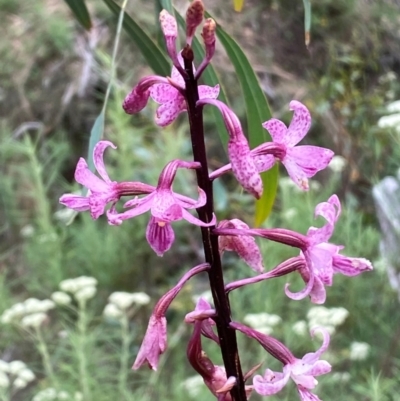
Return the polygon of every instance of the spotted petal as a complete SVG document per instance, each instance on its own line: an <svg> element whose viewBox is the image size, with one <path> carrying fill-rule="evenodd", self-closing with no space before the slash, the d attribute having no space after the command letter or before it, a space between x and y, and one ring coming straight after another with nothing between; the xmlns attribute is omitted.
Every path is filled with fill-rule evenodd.
<svg viewBox="0 0 400 401"><path fill-rule="evenodd" d="M170 249L174 241L175 237L173 229L169 223L161 223L157 222L155 218L151 217L146 230L146 238L151 247L156 253L159 256L163 256L164 253Z"/></svg>
<svg viewBox="0 0 400 401"><path fill-rule="evenodd" d="M177 93L179 95L158 107L156 112L156 116L155 120L156 124L163 127L168 125L172 123L182 111L186 110L186 106L184 98L181 94Z"/></svg>
<svg viewBox="0 0 400 401"><path fill-rule="evenodd" d="M290 377L290 368L285 366L282 373L278 372L274 372L269 369L266 370L264 376L256 375L253 379L253 383L254 389L257 393L261 395L266 396L272 395L278 393L287 383Z"/></svg>

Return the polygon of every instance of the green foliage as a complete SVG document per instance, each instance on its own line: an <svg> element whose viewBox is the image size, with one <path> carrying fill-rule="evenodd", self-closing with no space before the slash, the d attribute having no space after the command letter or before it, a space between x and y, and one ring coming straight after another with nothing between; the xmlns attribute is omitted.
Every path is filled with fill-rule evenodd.
<svg viewBox="0 0 400 401"><path fill-rule="evenodd" d="M84 0L64 0L68 5L78 21L86 30L90 30L92 26L92 24L90 16Z"/></svg>

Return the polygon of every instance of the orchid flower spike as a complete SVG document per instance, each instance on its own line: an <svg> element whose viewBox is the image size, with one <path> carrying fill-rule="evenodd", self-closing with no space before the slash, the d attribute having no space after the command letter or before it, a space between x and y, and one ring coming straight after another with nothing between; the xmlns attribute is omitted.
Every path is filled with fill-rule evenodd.
<svg viewBox="0 0 400 401"><path fill-rule="evenodd" d="M243 261L251 267L254 271L259 273L263 272L264 268L263 262L260 250L254 238L247 235L232 236L226 235L222 235L218 237L219 245L219 250L221 254L225 251L235 251ZM233 219L231 220L223 220L218 224L217 229L231 228L240 230L243 229L249 229L249 226L245 223L238 219Z"/></svg>
<svg viewBox="0 0 400 401"><path fill-rule="evenodd" d="M110 180L105 168L103 157L105 149L109 146L116 150L115 145L108 141L100 141L95 146L93 152L93 157L94 165L101 178L98 178L89 168L86 162L83 158L79 159L75 172L75 180L89 190L86 197L74 194L65 194L60 198L59 202L69 208L80 212L89 210L93 219L97 219L102 215L107 204L111 202L111 207L114 207L118 200L123 196L147 194L152 193L155 189L155 187L139 182L123 182L119 183Z"/></svg>
<svg viewBox="0 0 400 401"><path fill-rule="evenodd" d="M239 120L235 113L226 106L223 102L212 99L201 99L197 102L197 106L201 106L208 104L215 106L220 110L227 130L229 134L228 153L233 173L243 188L252 194L258 199L261 197L263 190L263 184L256 165L251 154L248 142L244 134Z"/></svg>
<svg viewBox="0 0 400 401"><path fill-rule="evenodd" d="M265 396L276 394L286 385L290 378L295 382L299 396L301 401L321 401L316 395L310 392L318 383L314 377L331 372L331 365L326 361L320 360L320 356L326 351L329 345L329 334L325 329L319 328L315 328L311 333L312 337L317 330L323 334L323 345L315 352L306 354L302 359L298 359L292 354L288 348L277 340L239 323L231 322L231 327L242 332L246 335L257 340L264 349L277 359L283 363L283 372L274 372L269 369L266 370L264 376L256 375L253 380L253 388L259 394Z"/></svg>
<svg viewBox="0 0 400 401"><path fill-rule="evenodd" d="M198 187L199 197L197 201L182 195L177 194L172 191L172 184L178 168L196 169L200 167L200 163L196 162L188 162L180 160L173 160L165 166L161 173L156 190L149 195L141 199L133 199L125 203L124 207L131 208L123 213L118 213L113 209L107 212L108 220L111 225L119 225L125 220L135 217L150 210L152 216L148 224L146 232L146 238L149 244L158 256L162 256L172 246L175 236L170 223L174 221L184 219L191 223L201 227L209 227L215 225L216 219L215 214L211 222L203 222L189 213L186 209L196 209L205 205L206 201L206 193Z"/></svg>
<svg viewBox="0 0 400 401"><path fill-rule="evenodd" d="M306 106L296 100L290 101L290 110L294 110L294 116L288 128L282 121L275 119L271 119L263 123L263 127L268 130L274 143L266 143L254 149L253 154L260 172L268 170L274 165L277 157L283 163L287 170L290 177L302 190L309 190L308 179L327 166L331 160L334 154L331 150L321 147L305 145L301 146L296 146L299 141L306 135L311 125L311 116Z"/></svg>
<svg viewBox="0 0 400 401"><path fill-rule="evenodd" d="M172 302L181 290L183 286L191 277L209 269L210 265L206 263L203 263L193 268L186 273L177 284L177 285L167 292L157 303L154 308L151 316L149 322L144 339L140 348L132 369L136 370L143 364L147 362L150 368L157 370L160 355L164 353L167 347L167 321L165 317L166 312Z"/></svg>

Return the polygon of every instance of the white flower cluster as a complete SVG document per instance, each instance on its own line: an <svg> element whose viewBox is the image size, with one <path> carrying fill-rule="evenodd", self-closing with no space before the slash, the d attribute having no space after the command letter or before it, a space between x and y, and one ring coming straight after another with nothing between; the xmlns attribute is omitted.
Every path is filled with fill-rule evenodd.
<svg viewBox="0 0 400 401"><path fill-rule="evenodd" d="M57 391L56 389L52 388L48 388L43 390L38 393L33 397L32 401L66 401L64 400L73 401L82 401L83 397L82 393L78 392L77 392L72 396L66 391L60 390L62 391Z"/></svg>
<svg viewBox="0 0 400 401"><path fill-rule="evenodd" d="M192 376L183 381L182 386L186 391L186 392L190 397L194 398L198 398L201 392L202 387L204 387L204 383L203 378L199 375L195 375L197 376Z"/></svg>
<svg viewBox="0 0 400 401"><path fill-rule="evenodd" d="M5 389L11 387L15 390L19 390L24 388L31 382L35 379L35 374L28 368L24 362L17 360L10 362L0 360L0 388Z"/></svg>
<svg viewBox="0 0 400 401"><path fill-rule="evenodd" d="M47 318L48 317L47 312L55 307L55 303L51 300L47 299L41 300L34 298L29 298L23 302L15 304L10 308L4 311L0 318L0 320L3 324L16 323L26 328L31 327L40 327Z"/></svg>
<svg viewBox="0 0 400 401"><path fill-rule="evenodd" d="M350 346L350 354L349 358L352 360L364 360L368 357L370 350L370 346L368 343L362 342L352 342Z"/></svg>
<svg viewBox="0 0 400 401"><path fill-rule="evenodd" d="M57 291L52 294L52 299L57 303L61 305L65 305L71 303L71 297L66 293L71 293L78 303L83 303L90 299L94 297L97 291L96 287L97 283L96 279L92 277L81 276L76 278L63 280L59 285L61 291Z"/></svg>
<svg viewBox="0 0 400 401"><path fill-rule="evenodd" d="M335 155L331 160L328 166L333 172L339 174L344 170L347 165L347 161L344 157L339 155Z"/></svg>
<svg viewBox="0 0 400 401"><path fill-rule="evenodd" d="M308 334L309 330L318 327L322 327L326 329L331 336L335 331L337 326L343 324L349 314L349 313L346 309L342 307L332 308L327 308L323 306L315 306L310 309L307 314L307 318L308 322L302 320L295 323L292 328L295 333L299 335L304 335Z"/></svg>
<svg viewBox="0 0 400 401"><path fill-rule="evenodd" d="M244 318L244 322L253 328L264 334L268 335L272 333L274 327L282 321L280 316L274 314L270 314L263 312L264 313L247 314Z"/></svg>
<svg viewBox="0 0 400 401"><path fill-rule="evenodd" d="M106 318L120 319L127 314L127 312L131 306L135 304L140 306L141 305L147 305L150 301L150 297L146 293L142 292L133 293L123 292L114 292L108 297L109 303L105 307L103 313Z"/></svg>
<svg viewBox="0 0 400 401"><path fill-rule="evenodd" d="M397 100L387 105L386 109L389 114L384 116L379 119L377 125L381 128L390 128L394 129L397 133L400 133L400 100Z"/></svg>

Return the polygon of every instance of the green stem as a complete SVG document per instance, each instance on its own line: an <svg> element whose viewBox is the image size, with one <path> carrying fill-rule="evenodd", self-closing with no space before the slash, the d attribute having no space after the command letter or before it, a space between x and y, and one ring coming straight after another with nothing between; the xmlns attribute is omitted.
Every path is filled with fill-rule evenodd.
<svg viewBox="0 0 400 401"><path fill-rule="evenodd" d="M129 348L131 340L129 332L129 322L128 318L125 313L121 321L121 335L122 343L120 359L120 364L119 383L120 393L127 399L128 392L127 385L128 372L127 367L129 360L130 355L129 352Z"/></svg>
<svg viewBox="0 0 400 401"><path fill-rule="evenodd" d="M49 353L48 348L42 334L40 327L35 327L35 331L37 344L37 347L42 358L43 365L47 376L49 377L54 387L57 388L57 382L51 362L50 354Z"/></svg>
<svg viewBox="0 0 400 401"><path fill-rule="evenodd" d="M77 324L78 330L78 334L77 353L79 362L79 366L80 378L81 386L85 401L91 401L91 395L88 377L87 363L86 354L86 342L87 326L86 305L86 301L84 300L79 302L78 320Z"/></svg>

